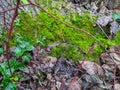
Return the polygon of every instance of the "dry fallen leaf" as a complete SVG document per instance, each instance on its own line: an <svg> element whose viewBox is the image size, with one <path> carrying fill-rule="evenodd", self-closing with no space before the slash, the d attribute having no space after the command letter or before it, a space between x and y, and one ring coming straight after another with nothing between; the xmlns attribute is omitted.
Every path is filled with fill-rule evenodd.
<svg viewBox="0 0 120 90"><path fill-rule="evenodd" d="M120 84L116 83L115 86L115 90L120 90Z"/></svg>
<svg viewBox="0 0 120 90"><path fill-rule="evenodd" d="M116 62L117 67L118 65L119 71L120 69L120 53L118 54L119 53L115 53L116 52L120 52L120 47L120 46L115 46L117 47L113 46L111 47L110 47L109 51L111 52L115 52L113 53L110 53L110 55L111 57L114 62L115 64Z"/></svg>
<svg viewBox="0 0 120 90"><path fill-rule="evenodd" d="M37 90L44 90L40 87L39 86Z"/></svg>
<svg viewBox="0 0 120 90"><path fill-rule="evenodd" d="M86 61L82 64L82 68L85 69L88 74L93 75L98 74L103 75L103 73L104 73L102 68L100 66L93 62ZM81 61L80 60L80 62L81 62Z"/></svg>
<svg viewBox="0 0 120 90"><path fill-rule="evenodd" d="M49 74L47 74L47 79L50 80L52 79L52 77L51 73Z"/></svg>
<svg viewBox="0 0 120 90"><path fill-rule="evenodd" d="M50 89L53 90L57 90L55 86L54 86Z"/></svg>
<svg viewBox="0 0 120 90"><path fill-rule="evenodd" d="M113 39L116 35L120 28L120 24L119 26L118 22L114 21L111 23L110 29L110 33L111 33L109 37L111 38L109 39Z"/></svg>
<svg viewBox="0 0 120 90"><path fill-rule="evenodd" d="M61 86L61 82L57 81L56 84L57 89L59 90Z"/></svg>
<svg viewBox="0 0 120 90"><path fill-rule="evenodd" d="M99 17L96 22L97 24L102 26L102 27L107 25L107 24L113 20L111 15L109 16L104 16L106 15Z"/></svg>
<svg viewBox="0 0 120 90"><path fill-rule="evenodd" d="M82 86L80 85L78 81L76 81L72 83L69 89L70 90L82 90Z"/></svg>

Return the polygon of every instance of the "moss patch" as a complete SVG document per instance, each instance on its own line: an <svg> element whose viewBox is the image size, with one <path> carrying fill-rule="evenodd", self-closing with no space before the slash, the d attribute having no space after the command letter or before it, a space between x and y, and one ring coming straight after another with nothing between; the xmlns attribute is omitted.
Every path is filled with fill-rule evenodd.
<svg viewBox="0 0 120 90"><path fill-rule="evenodd" d="M75 45L79 48L81 52L87 53L90 46L95 42L94 39L87 35L82 32L78 31L68 27L61 23L60 23L45 13L41 11L38 15L34 16L31 15L25 12L20 13L18 19L19 17L19 26L17 26L16 24L15 29L13 36L14 37L16 33L18 33L22 36L26 36L30 38L31 42L31 43L35 44L36 43L36 39L41 39L41 37L45 36L46 38L46 42L45 40L46 45L51 44L57 42L66 42L70 44L70 45L64 47L60 46L53 49L52 51L53 51L51 55L55 56L59 57L58 56L62 55L62 51L64 51L64 55L67 58L71 58L75 60L77 60L81 58L81 56L77 54L77 48L70 46L71 45ZM77 13L76 16L76 21L75 21L72 19L68 22L75 26L87 31L91 33L91 34L95 34L97 29L93 27L93 23L94 24L89 13L84 13L86 14L79 16ZM57 15L59 17L63 19L64 17Z"/></svg>
<svg viewBox="0 0 120 90"><path fill-rule="evenodd" d="M66 46L59 45L61 46L55 47L53 49L51 55L58 57L63 56L67 58L70 58L76 61L80 60L83 56L83 54L85 54L88 52L89 48L92 44L96 42L94 39L84 33L73 29L68 27L61 23L57 21L44 12L43 11L39 11L41 12L37 15L33 15L29 13L25 12L20 13L18 18L19 20L19 25L15 25L15 29L13 35L13 41L11 41L11 45L13 43L15 46L15 41L14 36L15 38L16 33L18 33L22 36L28 36L26 37L30 38L30 42L34 45L36 44L36 40L41 40L41 38L45 36L46 38L47 39L43 42L47 45L57 42L65 42L70 44ZM87 12L79 16L76 12L75 15L74 13L76 20L75 20L71 17L67 22L79 28L87 31L92 34L98 38L98 40L102 42L104 47L106 47L106 48L112 45L120 42L119 37L119 35L117 35L116 39L112 41L110 41L104 38L103 34L97 34L98 30L97 26L95 29L94 24L94 22L96 18L95 16L91 16L90 13ZM88 56L87 57L88 60L91 60L96 61L96 59L103 51L99 44L98 44L92 53ZM67 14L66 16L62 16L58 13L54 14L62 20L64 20L67 18ZM75 47L71 46L73 45L77 46ZM78 52L78 51L78 49L79 47L79 52ZM79 53L80 52L82 52L81 54ZM51 13L53 13L52 10Z"/></svg>

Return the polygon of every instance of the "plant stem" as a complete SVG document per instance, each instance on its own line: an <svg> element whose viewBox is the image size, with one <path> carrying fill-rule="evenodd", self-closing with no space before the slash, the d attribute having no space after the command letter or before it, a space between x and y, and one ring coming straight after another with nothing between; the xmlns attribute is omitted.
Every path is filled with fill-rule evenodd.
<svg viewBox="0 0 120 90"><path fill-rule="evenodd" d="M6 44L6 58L8 63L8 67L10 71L10 72L12 76L12 72L9 60L9 52L8 51L9 47L9 43L12 32L14 23L15 18L16 20L17 15L20 2L20 0L17 0L17 5L16 5L14 13L10 26L7 39Z"/></svg>

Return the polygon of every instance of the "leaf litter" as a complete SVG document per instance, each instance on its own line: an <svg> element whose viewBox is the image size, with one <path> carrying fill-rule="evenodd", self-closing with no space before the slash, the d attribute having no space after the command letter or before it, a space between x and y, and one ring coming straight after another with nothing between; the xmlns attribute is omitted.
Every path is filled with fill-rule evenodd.
<svg viewBox="0 0 120 90"><path fill-rule="evenodd" d="M43 54L43 56L39 54L40 51L41 50L36 48L35 46L36 52L35 54L33 50L33 54L34 53L31 59L31 60L30 64L27 64L26 68L14 73L18 74L22 73L24 75L16 82L17 86L17 89L20 90L113 90L113 89L114 85L117 90L119 90L120 84L120 69L119 65L120 63L119 56L120 58L120 53L114 53L119 51L120 46L113 46L108 50L109 51L102 54L101 53L100 60L100 65L97 64L93 62L88 61L84 61L83 65L82 63L82 67L79 71L79 66L82 61L77 62L79 63L75 63L71 60L63 57L58 58L46 55L45 57ZM115 85L114 84L114 66L115 62L117 66L116 75L116 81ZM75 74L78 70L78 73L74 81L72 82L71 82L72 80L75 76ZM34 58L34 54L36 58ZM1 57L3 57L2 54Z"/></svg>

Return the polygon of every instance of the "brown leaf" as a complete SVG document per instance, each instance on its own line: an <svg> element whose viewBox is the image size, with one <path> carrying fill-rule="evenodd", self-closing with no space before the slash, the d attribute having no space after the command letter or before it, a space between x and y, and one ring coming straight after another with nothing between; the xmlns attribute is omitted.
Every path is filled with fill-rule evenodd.
<svg viewBox="0 0 120 90"><path fill-rule="evenodd" d="M76 82L73 82L69 89L70 90L82 90L82 86L77 82L79 81L74 81Z"/></svg>
<svg viewBox="0 0 120 90"><path fill-rule="evenodd" d="M116 82L115 86L115 90L120 90L120 84L117 84Z"/></svg>
<svg viewBox="0 0 120 90"><path fill-rule="evenodd" d="M52 75L51 74L47 74L47 79L50 80L52 79Z"/></svg>
<svg viewBox="0 0 120 90"><path fill-rule="evenodd" d="M56 84L57 89L59 90L61 86L61 82L57 81Z"/></svg>
<svg viewBox="0 0 120 90"><path fill-rule="evenodd" d="M56 90L56 87L54 86L50 89L52 90Z"/></svg>
<svg viewBox="0 0 120 90"><path fill-rule="evenodd" d="M37 90L44 90L40 87L39 86Z"/></svg>
<svg viewBox="0 0 120 90"><path fill-rule="evenodd" d="M99 25L103 26L102 27L107 25L108 23L112 21L112 16L102 16L98 18L96 23Z"/></svg>
<svg viewBox="0 0 120 90"><path fill-rule="evenodd" d="M92 75L96 74L103 75L103 70L100 66L93 62L86 61L82 64L82 68L85 69L88 74Z"/></svg>

